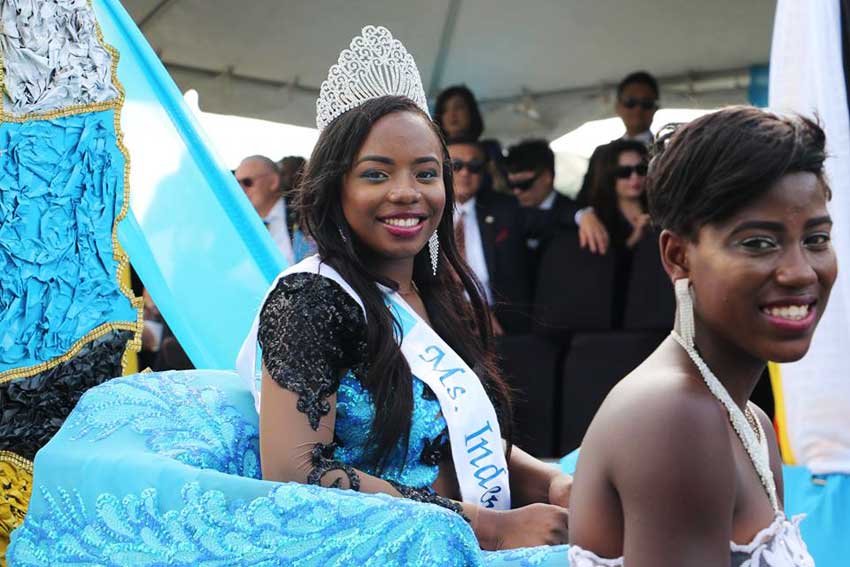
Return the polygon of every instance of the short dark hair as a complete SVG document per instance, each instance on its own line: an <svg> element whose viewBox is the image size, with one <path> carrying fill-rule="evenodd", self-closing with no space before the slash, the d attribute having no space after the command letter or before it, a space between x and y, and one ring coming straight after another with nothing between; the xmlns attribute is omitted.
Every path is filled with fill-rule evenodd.
<svg viewBox="0 0 850 567"><path fill-rule="evenodd" d="M660 96L660 93L658 83L654 76L646 71L639 71L631 73L621 80L617 87L617 99L621 98L623 92L628 85L633 84L642 84L648 86L653 92L657 100Z"/></svg>
<svg viewBox="0 0 850 567"><path fill-rule="evenodd" d="M292 156L285 156L279 161L279 165L281 168L285 165L293 165L295 171L304 167L306 163L306 159L304 157L291 155Z"/></svg>
<svg viewBox="0 0 850 567"><path fill-rule="evenodd" d="M446 146L455 145L468 145L477 148L480 152L486 156L486 151L482 143L477 139L470 136L458 136L446 139Z"/></svg>
<svg viewBox="0 0 850 567"><path fill-rule="evenodd" d="M781 116L749 106L733 106L703 116L681 127L667 126L671 131L659 137L647 180L647 190L650 213L655 224L692 239L700 227L710 223L721 222L765 193L787 173L809 172L818 176L828 199L832 195L824 177L825 135L817 121L795 115Z"/></svg>
<svg viewBox="0 0 850 567"><path fill-rule="evenodd" d="M514 146L509 147L505 163L506 167L509 172L527 171L532 170L536 171L547 170L551 172L554 177L555 171L555 156L547 141L542 139L533 139L522 141Z"/></svg>
<svg viewBox="0 0 850 567"><path fill-rule="evenodd" d="M306 159L300 156L285 156L279 162L279 170L281 174L281 188L284 192L291 191L293 188L297 187L301 180L306 166ZM292 170L291 178L287 180L284 177L284 168L287 166L291 166Z"/></svg>
<svg viewBox="0 0 850 567"><path fill-rule="evenodd" d="M437 98L435 103L434 120L440 128L445 137L445 133L442 120L446 105L449 99L455 96L460 96L466 104L469 110L470 120L469 129L463 136L477 140L481 135L484 129L484 125L478 104L474 95L469 88L463 85L455 85L447 88L440 93Z"/></svg>

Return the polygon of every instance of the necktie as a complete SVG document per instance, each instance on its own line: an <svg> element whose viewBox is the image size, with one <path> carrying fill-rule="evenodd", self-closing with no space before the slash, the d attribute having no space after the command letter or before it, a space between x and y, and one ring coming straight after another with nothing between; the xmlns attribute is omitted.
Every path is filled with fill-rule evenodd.
<svg viewBox="0 0 850 567"><path fill-rule="evenodd" d="M461 212L460 216L454 227L454 233L458 251L463 259L466 260L465 239L465 212Z"/></svg>

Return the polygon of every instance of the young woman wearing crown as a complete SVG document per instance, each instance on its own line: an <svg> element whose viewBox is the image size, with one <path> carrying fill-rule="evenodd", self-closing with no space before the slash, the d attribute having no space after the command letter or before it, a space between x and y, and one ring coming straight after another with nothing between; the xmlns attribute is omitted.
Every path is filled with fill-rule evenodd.
<svg viewBox="0 0 850 567"><path fill-rule="evenodd" d="M566 543L570 477L510 445L510 403L508 389L494 365L489 314L471 272L456 250L450 212L454 205L451 164L442 136L430 117L414 59L386 29L369 26L344 50L323 84L317 105L320 136L299 191L298 204L303 223L318 246L319 254L288 269L274 283L240 355L239 370L253 385L260 415L262 477L408 498L449 508L468 520L484 550Z"/></svg>

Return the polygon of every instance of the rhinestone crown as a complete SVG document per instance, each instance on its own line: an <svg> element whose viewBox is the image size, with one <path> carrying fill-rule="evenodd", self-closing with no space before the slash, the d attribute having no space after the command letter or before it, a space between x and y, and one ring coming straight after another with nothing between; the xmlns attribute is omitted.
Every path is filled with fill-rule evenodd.
<svg viewBox="0 0 850 567"><path fill-rule="evenodd" d="M389 95L400 95L410 99L430 117L427 102L418 69L412 56L399 41L395 39L387 28L380 26L365 26L361 35L351 40L350 47L341 51L337 63L330 68L327 79L322 83L316 105L317 111L316 124L320 131L343 113L371 99Z"/></svg>

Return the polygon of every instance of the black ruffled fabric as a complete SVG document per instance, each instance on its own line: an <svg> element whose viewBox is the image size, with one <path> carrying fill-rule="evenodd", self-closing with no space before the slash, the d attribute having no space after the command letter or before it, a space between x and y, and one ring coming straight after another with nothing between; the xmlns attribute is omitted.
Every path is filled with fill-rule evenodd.
<svg viewBox="0 0 850 567"><path fill-rule="evenodd" d="M85 346L71 359L37 375L0 384L0 450L8 450L30 460L41 447L48 442L61 426L84 392L122 373L121 359L127 344L134 334L130 331L113 331Z"/></svg>

